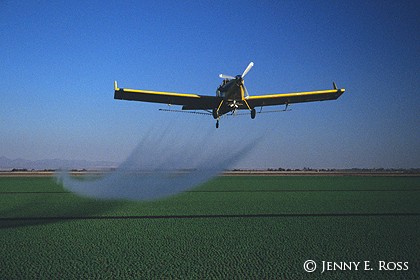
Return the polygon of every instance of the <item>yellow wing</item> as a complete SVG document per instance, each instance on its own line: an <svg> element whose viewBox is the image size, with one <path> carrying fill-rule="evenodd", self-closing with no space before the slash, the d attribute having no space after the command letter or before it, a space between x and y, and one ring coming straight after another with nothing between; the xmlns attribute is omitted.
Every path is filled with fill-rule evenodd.
<svg viewBox="0 0 420 280"><path fill-rule="evenodd" d="M336 88L332 90L324 90L304 92L300 92L279 94L273 94L254 96L250 96L246 99L248 103L251 108L264 106L277 105L289 104L305 102L321 101L330 100L334 100L340 97L345 91L345 89L338 89Z"/></svg>
<svg viewBox="0 0 420 280"><path fill-rule="evenodd" d="M118 82L114 82L114 99L129 100L148 102L157 103L161 103L175 105L183 105L184 110L192 109L197 110L205 110L212 109L218 106L221 101L221 98L214 96L206 96L194 94L181 93L167 92L144 90L126 89L122 88L118 88L117 83Z"/></svg>

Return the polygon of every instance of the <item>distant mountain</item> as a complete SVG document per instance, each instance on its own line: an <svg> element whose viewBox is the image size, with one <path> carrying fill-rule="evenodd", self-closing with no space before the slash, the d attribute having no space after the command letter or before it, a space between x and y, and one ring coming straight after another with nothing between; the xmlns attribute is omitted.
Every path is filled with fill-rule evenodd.
<svg viewBox="0 0 420 280"><path fill-rule="evenodd" d="M115 162L103 161L97 161L75 160L49 159L39 160L14 159L10 159L4 156L0 156L0 170L25 169L31 170L58 169L104 169L116 167L119 165Z"/></svg>

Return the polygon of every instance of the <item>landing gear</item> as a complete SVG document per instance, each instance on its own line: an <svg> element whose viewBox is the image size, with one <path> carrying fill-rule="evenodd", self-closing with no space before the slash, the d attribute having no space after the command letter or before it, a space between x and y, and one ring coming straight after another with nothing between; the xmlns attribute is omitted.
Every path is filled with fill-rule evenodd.
<svg viewBox="0 0 420 280"><path fill-rule="evenodd" d="M216 123L216 128L219 128L219 121L220 115L219 117L218 109L213 108L215 109L212 110L212 114L213 118L217 120Z"/></svg>
<svg viewBox="0 0 420 280"><path fill-rule="evenodd" d="M218 111L215 107L212 111L212 115L214 119L218 119L219 115L218 117Z"/></svg>
<svg viewBox="0 0 420 280"><path fill-rule="evenodd" d="M255 119L256 115L256 111L254 107L252 110L251 108L251 119Z"/></svg>

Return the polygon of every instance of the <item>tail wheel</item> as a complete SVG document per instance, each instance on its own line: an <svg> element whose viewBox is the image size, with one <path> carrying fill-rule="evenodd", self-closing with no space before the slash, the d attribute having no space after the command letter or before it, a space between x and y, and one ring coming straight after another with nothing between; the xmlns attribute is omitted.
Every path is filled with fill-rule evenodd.
<svg viewBox="0 0 420 280"><path fill-rule="evenodd" d="M219 120L217 120L216 123L216 128L219 128Z"/></svg>

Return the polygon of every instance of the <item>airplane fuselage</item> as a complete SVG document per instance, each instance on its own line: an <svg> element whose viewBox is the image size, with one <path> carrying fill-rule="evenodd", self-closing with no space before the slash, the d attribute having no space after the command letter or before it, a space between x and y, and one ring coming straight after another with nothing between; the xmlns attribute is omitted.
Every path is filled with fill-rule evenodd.
<svg viewBox="0 0 420 280"><path fill-rule="evenodd" d="M246 109L251 110L252 118L256 117L255 116L255 109L251 108L247 103L245 96L245 89L242 76L238 74L235 78L231 79L224 79L222 83L218 88L216 92L216 96L223 98L221 102L217 108L213 109L213 117L216 119L223 115L231 112L233 113L239 109Z"/></svg>
<svg viewBox="0 0 420 280"><path fill-rule="evenodd" d="M244 96L243 79L238 75L235 79L229 80L225 79L222 83L218 88L216 92L217 97L218 96L223 97L224 100L229 101L242 101L244 98Z"/></svg>

